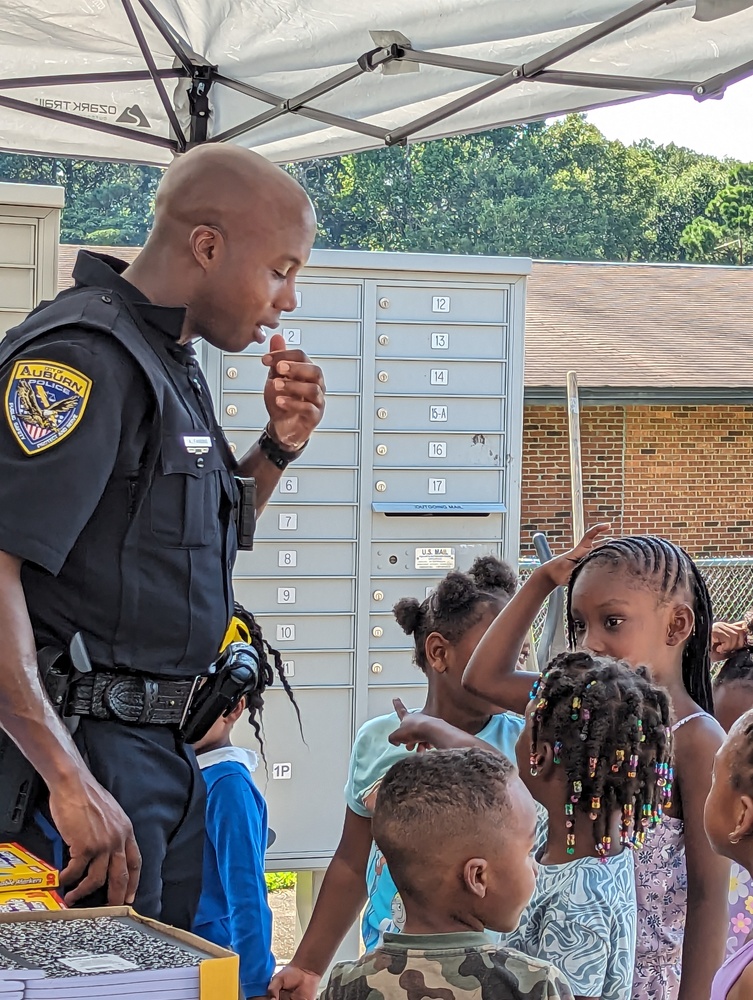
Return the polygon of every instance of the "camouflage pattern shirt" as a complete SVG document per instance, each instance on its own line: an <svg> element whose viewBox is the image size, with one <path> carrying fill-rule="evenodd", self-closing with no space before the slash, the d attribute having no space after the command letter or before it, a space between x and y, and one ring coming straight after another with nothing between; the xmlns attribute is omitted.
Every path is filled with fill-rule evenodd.
<svg viewBox="0 0 753 1000"><path fill-rule="evenodd" d="M354 962L339 963L333 970L321 1000L573 1000L573 995L565 977L550 963L495 944L483 933L462 932L436 935L384 934L384 945Z"/></svg>

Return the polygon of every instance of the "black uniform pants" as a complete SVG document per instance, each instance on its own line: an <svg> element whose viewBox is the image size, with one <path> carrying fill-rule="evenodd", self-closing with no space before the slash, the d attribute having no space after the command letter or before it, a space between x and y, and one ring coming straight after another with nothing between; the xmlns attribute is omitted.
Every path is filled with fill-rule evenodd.
<svg viewBox="0 0 753 1000"><path fill-rule="evenodd" d="M161 726L131 726L115 722L82 719L75 736L76 743L94 777L114 796L131 820L142 857L142 872L134 907L141 914L184 929L191 929L201 890L204 838L205 786L192 750L184 745L170 728ZM82 905L98 906L106 903L106 889L86 899ZM40 853L33 832L27 837L21 836L21 842L31 850Z"/></svg>

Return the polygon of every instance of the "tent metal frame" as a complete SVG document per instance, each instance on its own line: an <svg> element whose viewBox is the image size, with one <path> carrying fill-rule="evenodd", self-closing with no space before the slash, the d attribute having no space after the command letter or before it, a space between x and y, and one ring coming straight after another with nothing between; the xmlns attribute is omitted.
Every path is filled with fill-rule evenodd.
<svg viewBox="0 0 753 1000"><path fill-rule="evenodd" d="M351 67L288 99L226 76L191 52L150 0L134 0L173 52L176 61L172 68L158 68L132 0L120 0L145 63L146 70L52 75L0 80L0 106L178 152L200 143L230 141L286 114L294 114L376 139L388 146L406 144L411 137L494 94L526 81L643 94L686 94L700 100L721 96L727 86L753 73L753 59L703 81L660 79L557 70L554 65L665 6L671 6L676 0L640 0L622 12L586 30L527 63L515 65L414 49L406 39L362 53ZM489 81L423 116L391 130L314 107L312 102L361 76L394 63L434 66L492 77ZM171 128L172 137L156 135L8 96L4 91L66 85L127 82L152 79ZM211 107L208 94L215 86L225 86L266 105L270 108L214 136L208 134ZM189 130L185 133L165 87L165 80L188 79ZM498 127L519 122L500 122Z"/></svg>

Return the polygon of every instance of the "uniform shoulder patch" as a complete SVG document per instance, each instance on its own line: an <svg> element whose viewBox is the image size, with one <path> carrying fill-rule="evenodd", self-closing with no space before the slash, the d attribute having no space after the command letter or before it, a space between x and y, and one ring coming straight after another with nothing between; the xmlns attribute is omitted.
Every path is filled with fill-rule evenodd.
<svg viewBox="0 0 753 1000"><path fill-rule="evenodd" d="M5 396L5 413L8 424L19 445L27 455L34 455L57 444L72 432L83 417L93 381L70 366L44 360L22 360L15 363L10 376Z"/></svg>

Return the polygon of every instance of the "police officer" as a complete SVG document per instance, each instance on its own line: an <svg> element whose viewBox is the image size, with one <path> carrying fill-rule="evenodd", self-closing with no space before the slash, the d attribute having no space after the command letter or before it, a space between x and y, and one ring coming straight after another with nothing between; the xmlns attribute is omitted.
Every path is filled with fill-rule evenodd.
<svg viewBox="0 0 753 1000"><path fill-rule="evenodd" d="M288 174L247 150L213 144L190 151L168 168L157 194L154 229L137 261L129 267L115 259L81 252L74 271L75 287L32 313L0 348L0 722L46 785L46 813L67 847L69 861L62 875L70 903L98 901L96 891L114 905L133 901L141 913L189 928L200 889L203 831L203 787L192 752L179 739L178 726L195 684L215 658L233 610L231 576L236 547L234 475L257 478L257 511L263 508L287 463L297 458L323 414L325 389L321 371L301 351L286 351L282 336L272 336L263 398L270 417L265 433L237 465L213 415L212 401L190 342L200 337L223 351L236 352L264 339L263 327L276 327L281 312L295 309L295 277L309 255L315 233L315 216L306 194ZM68 693L79 725L72 738L54 710L38 678L37 651L64 648L81 632L93 667ZM19 839L37 847L31 825Z"/></svg>

